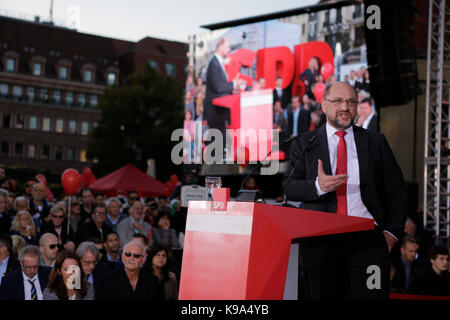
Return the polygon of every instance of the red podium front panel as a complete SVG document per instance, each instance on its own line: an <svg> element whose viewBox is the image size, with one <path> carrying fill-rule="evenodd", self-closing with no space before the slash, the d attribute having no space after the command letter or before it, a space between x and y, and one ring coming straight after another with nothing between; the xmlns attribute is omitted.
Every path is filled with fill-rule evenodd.
<svg viewBox="0 0 450 320"><path fill-rule="evenodd" d="M283 295L291 243L293 239L307 237L374 229L373 220L278 206L249 202L228 202L226 211L213 211L209 201L189 201L180 284L179 300L255 300L282 299Z"/></svg>

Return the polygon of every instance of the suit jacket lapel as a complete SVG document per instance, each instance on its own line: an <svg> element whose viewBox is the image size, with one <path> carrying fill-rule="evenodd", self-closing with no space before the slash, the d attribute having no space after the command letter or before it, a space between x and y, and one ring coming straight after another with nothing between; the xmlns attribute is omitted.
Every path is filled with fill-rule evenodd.
<svg viewBox="0 0 450 320"><path fill-rule="evenodd" d="M18 292L17 294L18 300L25 300L24 283L23 275L21 269L19 272L19 279L17 288Z"/></svg>
<svg viewBox="0 0 450 320"><path fill-rule="evenodd" d="M331 175L332 173L331 167L330 160L328 145L327 134L326 129L326 125L322 125L318 130L318 138L320 146L320 152L319 157L322 161L324 170L327 175Z"/></svg>
<svg viewBox="0 0 450 320"><path fill-rule="evenodd" d="M354 135L355 139L355 143L357 151L359 166L360 181L360 185L362 185L366 175L368 167L369 157L369 148L368 137L367 132L356 126L353 126Z"/></svg>

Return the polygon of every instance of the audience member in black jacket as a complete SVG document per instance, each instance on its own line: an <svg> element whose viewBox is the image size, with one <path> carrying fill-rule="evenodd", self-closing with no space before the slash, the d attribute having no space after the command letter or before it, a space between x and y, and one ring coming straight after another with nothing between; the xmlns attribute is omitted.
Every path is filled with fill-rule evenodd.
<svg viewBox="0 0 450 320"><path fill-rule="evenodd" d="M102 205L99 205L94 208L90 221L87 222L79 226L79 229L77 233L77 243L80 243L90 238L97 238L105 241L107 235L113 231L111 227L105 225L106 217L106 206Z"/></svg>
<svg viewBox="0 0 450 320"><path fill-rule="evenodd" d="M429 257L431 265L418 275L418 280L416 292L417 294L438 296L450 296L450 273L448 269L448 264L449 252L446 246L432 246L429 251Z"/></svg>

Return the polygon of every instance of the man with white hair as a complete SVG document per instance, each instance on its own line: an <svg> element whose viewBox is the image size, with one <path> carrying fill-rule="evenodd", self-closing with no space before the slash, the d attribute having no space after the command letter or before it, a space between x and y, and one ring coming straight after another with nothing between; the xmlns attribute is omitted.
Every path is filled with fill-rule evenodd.
<svg viewBox="0 0 450 320"><path fill-rule="evenodd" d="M122 253L123 268L110 274L105 277L105 300L163 300L159 293L158 286L158 280L153 274L142 268L146 259L145 247L140 242L133 240L124 246Z"/></svg>
<svg viewBox="0 0 450 320"><path fill-rule="evenodd" d="M144 216L143 205L140 201L136 201L131 205L129 212L130 216L126 218L119 223L117 227L117 232L119 235L120 240L122 244L127 243L133 239L133 234L138 233L142 234L147 237L152 229L151 225L143 220ZM151 236L150 245L152 245L153 241L153 236Z"/></svg>
<svg viewBox="0 0 450 320"><path fill-rule="evenodd" d="M59 251L59 245L57 236L51 233L46 233L41 236L39 243L39 247L41 255L40 256L40 262L41 266L53 267L55 263L56 257Z"/></svg>
<svg viewBox="0 0 450 320"><path fill-rule="evenodd" d="M117 231L117 226L120 222L126 218L126 216L125 215L121 213L121 201L117 198L109 198L107 202L107 218L104 224L110 227L111 227L113 231Z"/></svg>

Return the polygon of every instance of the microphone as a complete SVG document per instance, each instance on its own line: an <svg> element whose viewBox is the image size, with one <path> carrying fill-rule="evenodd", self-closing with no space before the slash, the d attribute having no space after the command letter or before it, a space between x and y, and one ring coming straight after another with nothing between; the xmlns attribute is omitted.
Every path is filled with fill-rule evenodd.
<svg viewBox="0 0 450 320"><path fill-rule="evenodd" d="M305 147L296 161L292 170L286 182L283 192L283 200L281 204L281 206L292 206L288 204L287 203L287 189L291 178L300 160L303 158L304 154L312 142L316 139L317 135L316 133L307 143Z"/></svg>
<svg viewBox="0 0 450 320"><path fill-rule="evenodd" d="M236 201L247 201L252 200L252 201L256 200L256 196L258 196L262 198L262 193L258 190L245 190L243 189L245 184L251 175L258 169L262 166L262 162L263 162L269 157L273 150L272 148L268 154L267 154L263 160L258 162L256 166L250 171L244 179L241 184L240 189L236 198ZM279 146L280 147L285 145L298 138L300 136L295 136L290 138L283 141ZM247 195L249 196L245 196L245 194Z"/></svg>

